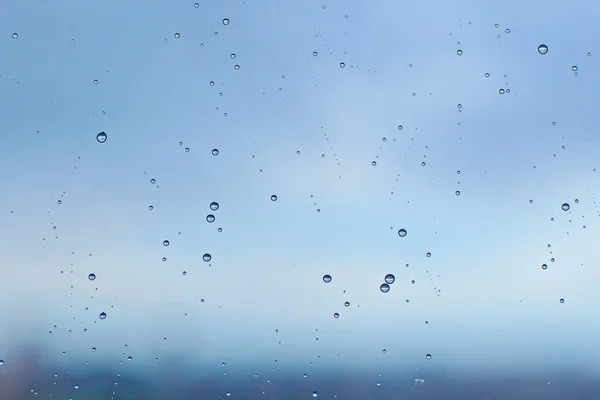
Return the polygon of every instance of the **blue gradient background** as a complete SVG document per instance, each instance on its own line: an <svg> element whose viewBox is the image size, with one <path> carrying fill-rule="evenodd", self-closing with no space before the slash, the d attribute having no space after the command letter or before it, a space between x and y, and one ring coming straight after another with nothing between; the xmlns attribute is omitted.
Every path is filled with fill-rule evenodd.
<svg viewBox="0 0 600 400"><path fill-rule="evenodd" d="M106 390L115 398L170 398L162 385L176 382L177 395L242 398L310 398L315 389L324 398L394 398L401 393L412 398L449 398L459 386L463 397L500 394L503 380L513 379L513 389L524 398L563 398L561 393L600 394L598 263L598 122L600 70L597 63L600 7L592 3L502 2L260 2L175 1L103 2L6 0L0 13L0 182L0 223L2 227L0 285L0 391L2 398L58 397L93 398L95 391ZM388 294L380 293L379 286L388 272L397 277ZM184 382L205 382L214 386L193 389ZM540 42L550 47L546 56L536 52ZM95 140L100 130L109 136L104 144ZM215 213L208 208L213 200L221 205ZM322 283L323 274L333 275L330 284ZM401 227L409 232L403 239L396 234ZM211 225L205 218L210 212L217 218Z"/></svg>

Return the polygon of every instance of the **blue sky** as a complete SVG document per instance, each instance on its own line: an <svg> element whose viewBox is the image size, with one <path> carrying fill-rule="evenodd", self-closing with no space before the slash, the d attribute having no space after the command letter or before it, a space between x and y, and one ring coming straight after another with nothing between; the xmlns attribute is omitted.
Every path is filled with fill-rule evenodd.
<svg viewBox="0 0 600 400"><path fill-rule="evenodd" d="M0 17L0 118L2 122L0 223L4 228L1 302L0 355L8 369L19 343L41 342L48 361L115 365L132 353L137 372L148 370L155 357L191 353L189 363L217 369L225 359L232 366L270 370L275 360L303 371L312 362L331 368L393 370L400 367L437 368L467 375L502 370L542 373L565 364L599 373L598 355L592 341L600 332L592 317L597 307L598 175L595 106L598 102L598 8L534 2L525 9L516 1L493 5L473 1L416 3L270 2L183 2L103 3L9 1ZM379 286L388 272L397 276L389 294L380 293ZM536 52L540 42L550 47L546 56ZM95 140L101 130L108 135L105 144ZM213 255L210 265L201 259L204 252ZM403 239L395 233L402 227L409 232ZM334 278L328 285L320 279L327 273ZM216 212L208 208L213 200L221 205ZM572 207L567 213L559 208L565 201ZM211 225L205 219L210 212L217 218Z"/></svg>

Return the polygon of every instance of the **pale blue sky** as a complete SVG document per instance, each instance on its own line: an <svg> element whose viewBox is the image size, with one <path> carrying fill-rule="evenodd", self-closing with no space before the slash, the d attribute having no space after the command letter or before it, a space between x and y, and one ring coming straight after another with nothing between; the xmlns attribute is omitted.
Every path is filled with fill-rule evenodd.
<svg viewBox="0 0 600 400"><path fill-rule="evenodd" d="M494 5L475 1L414 3L392 2L201 2L196 9L193 1L100 2L7 0L0 17L0 119L2 123L0 221L5 233L2 241L0 355L8 369L18 346L30 342L42 343L47 361L115 365L132 354L137 372L150 370L155 358L187 353L190 363L219 369L223 360L233 367L269 371L278 362L304 371L311 361L332 368L390 371L400 367L420 368L410 380L432 367L468 375L499 370L532 373L567 365L600 374L599 351L593 341L600 329L593 316L600 303L597 293L598 187L597 87L600 81L598 6L509 1ZM378 288L387 272L397 276L389 294ZM550 47L546 56L536 52L540 42ZM109 137L104 144L95 140L101 130ZM334 278L329 285L320 280L326 272ZM572 205L569 213L559 209L563 201ZM206 252L212 255L210 266L201 259ZM409 232L403 239L395 233L402 227ZM208 209L213 200L221 204L218 211ZM205 219L210 212L217 218L211 225Z"/></svg>

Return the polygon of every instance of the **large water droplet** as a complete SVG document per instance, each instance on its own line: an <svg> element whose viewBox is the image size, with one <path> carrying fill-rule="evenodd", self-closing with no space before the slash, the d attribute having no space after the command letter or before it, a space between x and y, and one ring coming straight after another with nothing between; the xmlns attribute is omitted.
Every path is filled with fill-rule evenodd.
<svg viewBox="0 0 600 400"><path fill-rule="evenodd" d="M335 319L339 318L339 313L335 312L337 313L334 313L334 318L337 318Z"/></svg>
<svg viewBox="0 0 600 400"><path fill-rule="evenodd" d="M156 181L153 177L150 181L151 184L155 184L156 182Z"/></svg>
<svg viewBox="0 0 600 400"><path fill-rule="evenodd" d="M170 243L168 240L164 240L163 242L163 246L167 247L168 245L169 247Z"/></svg>
<svg viewBox="0 0 600 400"><path fill-rule="evenodd" d="M230 20L226 18L225 17L222 21L223 25L228 25L230 22Z"/></svg>
<svg viewBox="0 0 600 400"><path fill-rule="evenodd" d="M463 53L463 51L459 49L456 53L457 53L457 55L461 56Z"/></svg>
<svg viewBox="0 0 600 400"><path fill-rule="evenodd" d="M327 274L322 277L324 278L322 278L325 283L327 283L331 282L332 278L329 274Z"/></svg>
<svg viewBox="0 0 600 400"><path fill-rule="evenodd" d="M505 91L504 89L499 89L499 91L498 91L500 95L502 95L506 92Z"/></svg>
<svg viewBox="0 0 600 400"><path fill-rule="evenodd" d="M212 261L211 260L212 258L210 254L209 253L205 253L203 256L203 260L206 262Z"/></svg>
<svg viewBox="0 0 600 400"><path fill-rule="evenodd" d="M542 264L542 269L545 270L548 268L547 264Z"/></svg>
<svg viewBox="0 0 600 400"><path fill-rule="evenodd" d="M342 62L339 64L340 68L345 68L345 64L346 63Z"/></svg>
<svg viewBox="0 0 600 400"><path fill-rule="evenodd" d="M194 3L194 7L197 8L199 7L199 3Z"/></svg>
<svg viewBox="0 0 600 400"><path fill-rule="evenodd" d="M565 302L566 301L562 298L559 300L561 304Z"/></svg>
<svg viewBox="0 0 600 400"><path fill-rule="evenodd" d="M543 44L540 44L538 47L538 52L543 55L547 53L548 52L548 48L547 45Z"/></svg>
<svg viewBox="0 0 600 400"><path fill-rule="evenodd" d="M88 276L88 278L91 282L92 281L96 279L96 275L94 273L90 273Z"/></svg>
<svg viewBox="0 0 600 400"><path fill-rule="evenodd" d="M215 148L215 149L212 150L212 154L213 156L217 156L219 154L219 150Z"/></svg>
<svg viewBox="0 0 600 400"><path fill-rule="evenodd" d="M313 398L317 398L318 397L318 393L317 391L313 391L312 396Z"/></svg>
<svg viewBox="0 0 600 400"><path fill-rule="evenodd" d="M271 201L276 201L278 199L276 195L272 195L271 197Z"/></svg>
<svg viewBox="0 0 600 400"><path fill-rule="evenodd" d="M105 312L101 312L99 315L99 318L102 320L104 320L106 317L107 316Z"/></svg>
<svg viewBox="0 0 600 400"><path fill-rule="evenodd" d="M430 360L432 356L430 356L432 355L428 353L427 355L426 353L426 359L429 360Z"/></svg>
<svg viewBox="0 0 600 400"><path fill-rule="evenodd" d="M213 211L215 211L219 209L219 204L216 202L211 202L209 208Z"/></svg>
<svg viewBox="0 0 600 400"><path fill-rule="evenodd" d="M179 39L180 38L180 34L179 33L175 33L174 36L175 39Z"/></svg>
<svg viewBox="0 0 600 400"><path fill-rule="evenodd" d="M395 276L392 274L387 274L384 279L387 284L393 284L395 281Z"/></svg>
<svg viewBox="0 0 600 400"><path fill-rule="evenodd" d="M105 132L101 132L97 134L96 138L99 143L103 143L107 140L107 136Z"/></svg>
<svg viewBox="0 0 600 400"><path fill-rule="evenodd" d="M350 304L347 300L344 304L345 307L349 307L350 305Z"/></svg>
<svg viewBox="0 0 600 400"><path fill-rule="evenodd" d="M578 69L579 68L575 65L572 66L572 71L577 71Z"/></svg>
<svg viewBox="0 0 600 400"><path fill-rule="evenodd" d="M381 292L385 293L389 292L390 288L389 284L385 283L384 283L380 285L380 288Z"/></svg>
<svg viewBox="0 0 600 400"><path fill-rule="evenodd" d="M215 221L215 216L212 214L208 214L206 217L207 222L212 223Z"/></svg>
<svg viewBox="0 0 600 400"><path fill-rule="evenodd" d="M570 205L567 203L563 203L561 207L563 211L568 211L570 209Z"/></svg>
<svg viewBox="0 0 600 400"><path fill-rule="evenodd" d="M19 37L18 33L13 33L12 36L13 39L17 39Z"/></svg>
<svg viewBox="0 0 600 400"><path fill-rule="evenodd" d="M406 230L402 228L403 229L398 230L398 235L401 237L405 237L407 235L407 231Z"/></svg>

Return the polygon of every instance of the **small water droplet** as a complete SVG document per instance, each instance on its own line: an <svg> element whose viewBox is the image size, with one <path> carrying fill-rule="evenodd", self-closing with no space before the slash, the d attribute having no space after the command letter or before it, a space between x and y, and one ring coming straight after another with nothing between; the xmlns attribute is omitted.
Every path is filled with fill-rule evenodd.
<svg viewBox="0 0 600 400"><path fill-rule="evenodd" d="M431 253L429 252L427 252L426 255L427 257L431 257Z"/></svg>
<svg viewBox="0 0 600 400"><path fill-rule="evenodd" d="M17 39L19 37L18 33L13 33L12 36L13 39Z"/></svg>
<svg viewBox="0 0 600 400"><path fill-rule="evenodd" d="M240 68L240 66L236 64L235 66L234 64L234 69L237 70L241 69Z"/></svg>
<svg viewBox="0 0 600 400"><path fill-rule="evenodd" d="M162 257L161 261L162 260L164 262L168 261L167 260L167 258L166 257Z"/></svg>
<svg viewBox="0 0 600 400"><path fill-rule="evenodd" d="M372 161L372 166L376 166L377 165L376 161Z"/></svg>
<svg viewBox="0 0 600 400"><path fill-rule="evenodd" d="M327 283L331 282L332 278L329 274L327 274L322 277L324 278L322 278L325 283Z"/></svg>
<svg viewBox="0 0 600 400"><path fill-rule="evenodd" d="M278 197L275 195L271 195L270 199L272 200L270 201L277 201Z"/></svg>
<svg viewBox="0 0 600 400"><path fill-rule="evenodd" d="M385 283L384 283L380 285L380 291L384 293L385 293L389 292L390 288L389 284Z"/></svg>
<svg viewBox="0 0 600 400"><path fill-rule="evenodd" d="M98 80L96 79L94 79L93 82L94 84L98 84Z"/></svg>
<svg viewBox="0 0 600 400"><path fill-rule="evenodd" d="M97 134L96 138L99 143L103 143L107 140L107 136L105 132L101 132Z"/></svg>
<svg viewBox="0 0 600 400"><path fill-rule="evenodd" d="M402 125L398 125L397 129L399 130L403 130L403 126Z"/></svg>
<svg viewBox="0 0 600 400"><path fill-rule="evenodd" d="M313 398L317 398L318 397L318 393L317 391L313 391L312 396Z"/></svg>
<svg viewBox="0 0 600 400"><path fill-rule="evenodd" d="M153 177L150 181L151 184L155 184L156 182L156 181Z"/></svg>
<svg viewBox="0 0 600 400"><path fill-rule="evenodd" d="M313 51L312 55L315 57L319 54L318 53L317 51Z"/></svg>
<svg viewBox="0 0 600 400"><path fill-rule="evenodd" d="M167 247L168 245L169 247L170 243L168 240L164 240L163 242L163 246Z"/></svg>
<svg viewBox="0 0 600 400"><path fill-rule="evenodd" d="M175 33L174 36L175 39L179 39L180 38L180 34L179 33Z"/></svg>
<svg viewBox="0 0 600 400"><path fill-rule="evenodd" d="M105 312L101 312L99 315L99 318L103 320L105 319L107 315L106 314Z"/></svg>
<svg viewBox="0 0 600 400"><path fill-rule="evenodd" d="M403 228L398 230L398 234L400 237L404 237L408 234L407 233L406 229Z"/></svg>
<svg viewBox="0 0 600 400"><path fill-rule="evenodd" d="M505 33L509 34L511 32L510 29L506 28L508 29L505 29Z"/></svg>
<svg viewBox="0 0 600 400"><path fill-rule="evenodd" d="M548 48L547 45L543 44L540 44L538 47L538 52L543 55L547 53L548 52Z"/></svg>
<svg viewBox="0 0 600 400"><path fill-rule="evenodd" d="M543 270L546 270L548 268L547 264L542 264L542 266L541 266Z"/></svg>
<svg viewBox="0 0 600 400"><path fill-rule="evenodd" d="M499 89L499 91L498 91L500 95L502 95L506 92L505 91L504 89Z"/></svg>
<svg viewBox="0 0 600 400"><path fill-rule="evenodd" d="M339 318L339 313L335 312L337 313L334 313L334 318L337 318L335 319Z"/></svg>
<svg viewBox="0 0 600 400"><path fill-rule="evenodd" d="M149 207L149 210L153 210L154 208L151 204Z"/></svg>
<svg viewBox="0 0 600 400"><path fill-rule="evenodd" d="M4 360L0 360L0 366L3 366L5 364Z"/></svg>
<svg viewBox="0 0 600 400"><path fill-rule="evenodd" d="M223 25L228 25L230 22L230 20L226 18L225 17L222 21Z"/></svg>
<svg viewBox="0 0 600 400"><path fill-rule="evenodd" d="M387 284L393 284L395 281L395 276L392 274L387 274L384 279Z"/></svg>
<svg viewBox="0 0 600 400"><path fill-rule="evenodd" d="M215 220L215 216L212 214L208 214L206 217L206 221L210 223L213 223Z"/></svg>
<svg viewBox="0 0 600 400"><path fill-rule="evenodd" d="M219 209L219 204L216 202L211 202L209 206L212 211L215 211Z"/></svg>
<svg viewBox="0 0 600 400"><path fill-rule="evenodd" d="M210 254L209 253L205 253L203 256L203 260L206 262L212 261L211 260L212 258Z"/></svg>
<svg viewBox="0 0 600 400"><path fill-rule="evenodd" d="M561 304L565 302L566 301L562 298L559 300Z"/></svg>
<svg viewBox="0 0 600 400"><path fill-rule="evenodd" d="M199 7L199 3L194 3L194 7L197 8Z"/></svg>
<svg viewBox="0 0 600 400"><path fill-rule="evenodd" d="M96 279L96 275L94 273L90 273L88 276L88 278L91 282L92 281Z"/></svg>
<svg viewBox="0 0 600 400"><path fill-rule="evenodd" d="M350 304L347 300L344 304L345 307L349 307L350 305Z"/></svg>
<svg viewBox="0 0 600 400"><path fill-rule="evenodd" d="M489 78L490 74L489 73L485 73L485 77L488 78Z"/></svg>
<svg viewBox="0 0 600 400"><path fill-rule="evenodd" d="M429 360L430 360L432 356L430 356L432 355L428 353L427 355L426 353L426 359Z"/></svg>
<svg viewBox="0 0 600 400"><path fill-rule="evenodd" d="M463 54L463 51L459 49L460 50L457 50L456 54L460 56Z"/></svg>
<svg viewBox="0 0 600 400"><path fill-rule="evenodd" d="M345 68L345 64L346 63L342 62L339 64L340 68Z"/></svg>
<svg viewBox="0 0 600 400"><path fill-rule="evenodd" d="M563 211L568 211L570 209L570 205L567 203L563 203L561 207Z"/></svg>
<svg viewBox="0 0 600 400"><path fill-rule="evenodd" d="M572 71L577 71L578 69L579 68L575 65L572 66Z"/></svg>
<svg viewBox="0 0 600 400"><path fill-rule="evenodd" d="M59 200L58 199L57 204L61 205L59 204L62 204L62 202L63 201Z"/></svg>

